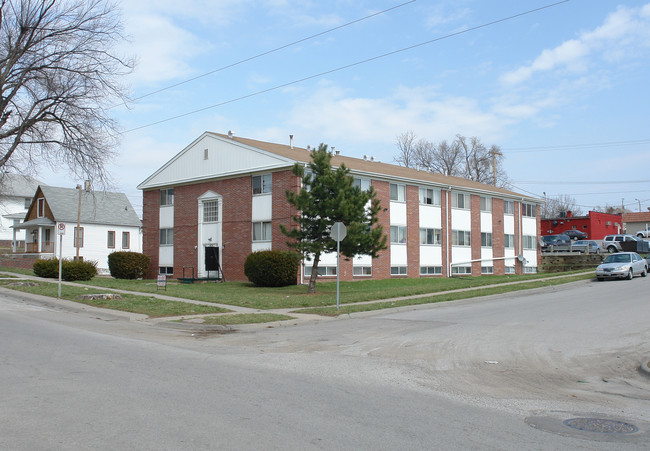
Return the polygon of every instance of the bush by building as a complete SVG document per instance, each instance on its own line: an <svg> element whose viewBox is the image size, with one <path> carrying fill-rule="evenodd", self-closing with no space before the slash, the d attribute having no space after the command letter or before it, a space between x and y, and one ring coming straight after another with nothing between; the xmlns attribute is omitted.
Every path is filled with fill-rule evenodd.
<svg viewBox="0 0 650 451"><path fill-rule="evenodd" d="M66 281L89 280L93 278L97 273L97 263L93 261L74 261L67 259L63 259L62 264L62 271L61 278ZM59 278L59 259L54 258L52 259L40 259L35 261L33 265L33 271L36 276L47 278Z"/></svg>
<svg viewBox="0 0 650 451"><path fill-rule="evenodd" d="M137 279L144 278L148 271L150 263L150 258L142 253L119 251L117 252L112 252L108 257L109 270L112 277L120 279Z"/></svg>
<svg viewBox="0 0 650 451"><path fill-rule="evenodd" d="M253 252L247 257L244 268L245 275L252 283L258 286L271 287L277 287L297 284L297 278L300 261L302 257L298 253L285 251L271 250Z"/></svg>

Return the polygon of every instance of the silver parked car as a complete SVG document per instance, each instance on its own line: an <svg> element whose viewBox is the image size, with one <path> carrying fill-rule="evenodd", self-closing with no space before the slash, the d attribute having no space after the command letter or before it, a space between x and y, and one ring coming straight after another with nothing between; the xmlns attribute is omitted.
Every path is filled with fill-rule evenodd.
<svg viewBox="0 0 650 451"><path fill-rule="evenodd" d="M605 251L602 247L597 241L593 240L577 240L579 241L574 241L571 247L571 251L575 252L586 253L588 247L589 253L599 254L605 252Z"/></svg>
<svg viewBox="0 0 650 451"><path fill-rule="evenodd" d="M636 275L640 275L645 278L648 270L646 260L635 252L619 252L607 256L601 265L597 266L596 273L597 278L600 282L606 278L626 278L630 280Z"/></svg>

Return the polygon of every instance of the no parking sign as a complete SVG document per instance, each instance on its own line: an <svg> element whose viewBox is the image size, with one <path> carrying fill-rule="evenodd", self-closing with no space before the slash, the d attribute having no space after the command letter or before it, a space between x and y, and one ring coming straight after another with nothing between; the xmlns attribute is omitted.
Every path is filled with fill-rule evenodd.
<svg viewBox="0 0 650 451"><path fill-rule="evenodd" d="M66 226L65 223L59 223L57 226L57 234L60 235L65 235Z"/></svg>

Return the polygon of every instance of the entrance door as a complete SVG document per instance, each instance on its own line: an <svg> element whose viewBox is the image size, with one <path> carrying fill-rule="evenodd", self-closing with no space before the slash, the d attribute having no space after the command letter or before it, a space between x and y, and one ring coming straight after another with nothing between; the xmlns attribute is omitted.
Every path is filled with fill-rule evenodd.
<svg viewBox="0 0 650 451"><path fill-rule="evenodd" d="M215 246L209 246L211 247L205 246L205 271L217 271L219 268L219 247Z"/></svg>

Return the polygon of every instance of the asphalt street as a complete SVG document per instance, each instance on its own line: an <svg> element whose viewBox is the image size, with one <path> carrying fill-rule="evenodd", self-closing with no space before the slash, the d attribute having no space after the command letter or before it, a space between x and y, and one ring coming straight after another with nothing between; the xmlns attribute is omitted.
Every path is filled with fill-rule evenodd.
<svg viewBox="0 0 650 451"><path fill-rule="evenodd" d="M52 301L44 303L3 290L0 294L0 448L13 450L64 449L583 449L647 449L650 436L650 380L636 370L650 349L648 278L629 281L583 282L520 293L321 321L289 323L282 327L244 326L228 334L166 328L90 309L71 310ZM638 430L627 433L586 432L564 425L565 419L588 418L633 426Z"/></svg>

